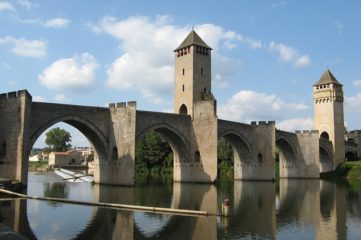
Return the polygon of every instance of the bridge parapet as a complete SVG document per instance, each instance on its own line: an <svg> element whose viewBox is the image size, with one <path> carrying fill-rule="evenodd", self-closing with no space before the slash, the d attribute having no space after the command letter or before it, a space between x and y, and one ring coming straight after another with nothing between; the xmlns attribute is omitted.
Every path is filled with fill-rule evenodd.
<svg viewBox="0 0 361 240"><path fill-rule="evenodd" d="M6 100L8 99L12 99L16 98L25 97L29 100L31 101L32 99L32 97L27 90L20 90L18 91L14 91L6 93L4 93L0 94L0 101Z"/></svg>

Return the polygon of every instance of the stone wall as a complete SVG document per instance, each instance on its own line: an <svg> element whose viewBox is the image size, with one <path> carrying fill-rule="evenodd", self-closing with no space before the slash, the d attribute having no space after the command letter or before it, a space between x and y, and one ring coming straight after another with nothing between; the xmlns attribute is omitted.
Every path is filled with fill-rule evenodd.
<svg viewBox="0 0 361 240"><path fill-rule="evenodd" d="M27 175L28 163L27 159L29 155L27 144L27 140L23 138L27 135L29 126L28 121L31 110L31 104L32 98L26 90L21 90L19 91L0 94L0 148L0 175L2 178L6 178L27 184Z"/></svg>
<svg viewBox="0 0 361 240"><path fill-rule="evenodd" d="M94 181L97 183L119 185L134 185L134 172L135 164L134 160L135 156L135 135L136 113L136 102L129 102L125 103L110 104L109 107L111 117L111 121L109 124L109 132L113 134L109 137L109 143L107 147L108 155L108 159L104 161L95 162L95 166L100 169L94 173Z"/></svg>

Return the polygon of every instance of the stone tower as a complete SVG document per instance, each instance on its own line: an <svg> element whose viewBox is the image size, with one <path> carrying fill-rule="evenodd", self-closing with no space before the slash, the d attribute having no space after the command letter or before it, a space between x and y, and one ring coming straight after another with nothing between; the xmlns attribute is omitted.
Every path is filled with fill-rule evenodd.
<svg viewBox="0 0 361 240"><path fill-rule="evenodd" d="M176 113L190 116L192 126L190 134L190 162L181 164L182 168L178 171L174 171L174 181L209 182L216 181L217 173L217 127L218 122L216 114L216 101L211 92L211 49L198 35L193 29L175 51L175 81L174 112Z"/></svg>
<svg viewBox="0 0 361 240"><path fill-rule="evenodd" d="M199 36L193 29L177 49L174 50L175 54L175 76L174 111L176 113L194 116L193 102L203 99L211 94L211 49Z"/></svg>
<svg viewBox="0 0 361 240"><path fill-rule="evenodd" d="M320 138L327 139L332 142L334 152L333 169L337 167L341 163L345 161L345 151L344 134L345 130L344 126L343 95L342 84L338 82L329 69L326 69L318 82L313 87L314 109L314 121L315 129L319 130Z"/></svg>

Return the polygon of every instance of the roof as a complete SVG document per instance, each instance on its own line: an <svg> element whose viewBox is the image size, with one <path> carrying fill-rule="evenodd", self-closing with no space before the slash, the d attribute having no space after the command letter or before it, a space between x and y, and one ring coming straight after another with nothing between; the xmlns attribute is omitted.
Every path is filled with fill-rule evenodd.
<svg viewBox="0 0 361 240"><path fill-rule="evenodd" d="M343 85L339 82L337 80L328 68L327 68L323 74L318 82L314 84L314 86L326 84L334 84L341 85L341 86Z"/></svg>
<svg viewBox="0 0 361 240"><path fill-rule="evenodd" d="M207 48L208 49L212 50L200 37L194 30L192 30L179 46L179 47L174 50L175 51L177 51L186 47L193 45L195 45Z"/></svg>

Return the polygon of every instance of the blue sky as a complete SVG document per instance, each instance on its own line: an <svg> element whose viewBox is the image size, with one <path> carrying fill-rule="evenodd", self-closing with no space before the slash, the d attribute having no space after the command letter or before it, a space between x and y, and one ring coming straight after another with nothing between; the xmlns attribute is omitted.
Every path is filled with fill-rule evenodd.
<svg viewBox="0 0 361 240"><path fill-rule="evenodd" d="M174 71L174 58L172 50L176 48L192 28L212 47L212 90L218 101L218 117L248 123L253 120L276 120L278 127L285 130L313 129L313 119L312 85L317 81L327 66L344 86L345 100L345 124L349 130L360 129L361 91L361 63L359 59L361 51L361 2L356 0L313 1L309 0L245 1L126 1L62 0L57 1L13 0L0 0L0 88L2 93L26 88L36 101L56 102L81 105L104 106L111 102L136 100L138 109L157 111L172 111ZM78 132L73 132L73 145L83 145L83 141Z"/></svg>

